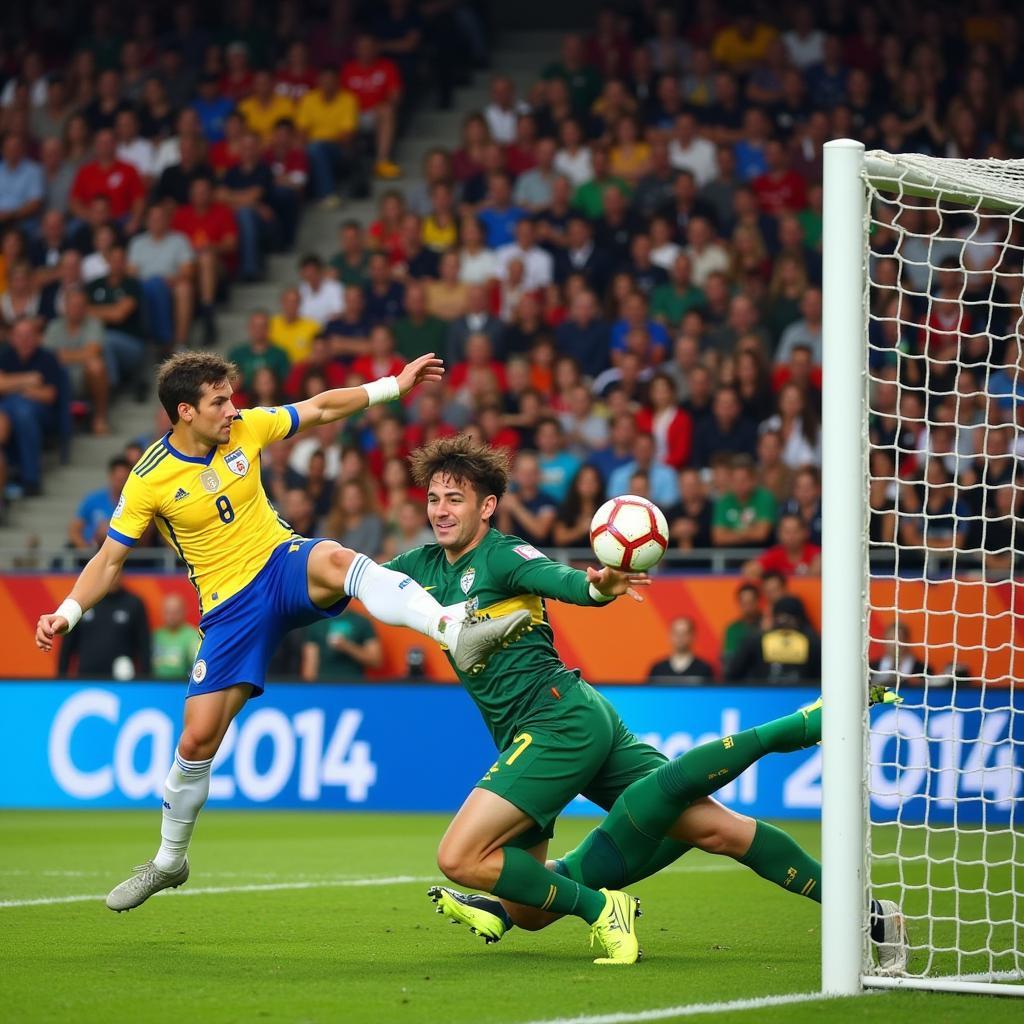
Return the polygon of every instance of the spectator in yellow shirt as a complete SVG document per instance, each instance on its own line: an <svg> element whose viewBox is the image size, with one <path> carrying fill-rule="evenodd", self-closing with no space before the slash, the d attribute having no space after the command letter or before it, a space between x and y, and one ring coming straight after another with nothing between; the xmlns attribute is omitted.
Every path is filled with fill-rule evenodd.
<svg viewBox="0 0 1024 1024"><path fill-rule="evenodd" d="M320 324L315 320L303 317L299 314L300 294L297 288L289 287L282 293L280 302L281 310L270 319L268 334L271 343L278 346L286 352L292 365L306 361L311 353L313 339L321 332Z"/></svg>
<svg viewBox="0 0 1024 1024"><path fill-rule="evenodd" d="M712 55L715 61L738 73L745 73L765 57L768 47L777 35L776 29L758 20L753 16L745 13L732 24L720 30L713 40L712 47Z"/></svg>
<svg viewBox="0 0 1024 1024"><path fill-rule="evenodd" d="M294 117L294 105L291 99L274 91L274 80L269 70L257 70L253 78L253 93L239 103L238 108L244 119L249 130L257 134L264 145L269 144L274 126L281 119Z"/></svg>
<svg viewBox="0 0 1024 1024"><path fill-rule="evenodd" d="M313 195L326 206L335 207L341 203L337 193L338 175L349 167L352 161L352 143L358 127L359 111L357 100L351 92L340 88L337 71L325 69L318 74L318 87L305 95L300 102L296 116L296 125L306 138Z"/></svg>

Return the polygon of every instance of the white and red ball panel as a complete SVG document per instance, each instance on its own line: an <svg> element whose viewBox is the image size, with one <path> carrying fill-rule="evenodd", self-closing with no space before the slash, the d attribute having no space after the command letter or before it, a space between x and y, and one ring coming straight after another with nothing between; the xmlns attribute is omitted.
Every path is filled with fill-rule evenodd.
<svg viewBox="0 0 1024 1024"><path fill-rule="evenodd" d="M625 495L610 499L599 508L592 519L590 535L592 547L599 561L614 569L642 572L653 567L661 560L668 546L668 526L664 515L658 507L645 498L634 495Z"/></svg>

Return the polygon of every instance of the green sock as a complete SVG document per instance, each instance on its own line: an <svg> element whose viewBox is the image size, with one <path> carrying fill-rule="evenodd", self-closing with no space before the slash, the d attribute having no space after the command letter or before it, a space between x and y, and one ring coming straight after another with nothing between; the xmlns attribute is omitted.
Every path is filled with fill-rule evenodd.
<svg viewBox="0 0 1024 1024"><path fill-rule="evenodd" d="M821 903L821 864L803 850L791 836L765 821L757 820L755 835L749 849L739 862L751 868L755 873L789 891Z"/></svg>
<svg viewBox="0 0 1024 1024"><path fill-rule="evenodd" d="M626 865L625 877L637 877L681 813L694 800L713 793L731 782L767 753L792 751L812 745L820 738L820 713L820 709L806 714L799 711L768 723L696 747L634 783L621 794L601 827L607 833Z"/></svg>
<svg viewBox="0 0 1024 1024"><path fill-rule="evenodd" d="M511 847L503 847L504 863L498 879L491 892L503 899L559 914L566 914L580 917L589 924L593 924L604 910L605 896L573 879L551 871L525 851Z"/></svg>
<svg viewBox="0 0 1024 1024"><path fill-rule="evenodd" d="M782 753L791 752L812 746L821 741L821 716L822 710L820 706L804 712L799 711L756 727L755 728L767 753Z"/></svg>

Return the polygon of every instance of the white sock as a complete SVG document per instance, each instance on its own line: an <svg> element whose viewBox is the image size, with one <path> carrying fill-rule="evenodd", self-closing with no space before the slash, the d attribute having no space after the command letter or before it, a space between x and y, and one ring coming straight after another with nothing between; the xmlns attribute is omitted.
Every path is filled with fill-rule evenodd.
<svg viewBox="0 0 1024 1024"><path fill-rule="evenodd" d="M350 596L359 599L373 617L386 624L407 626L451 648L462 625L425 590L408 576L379 565L364 555L357 554L349 568L345 582L345 592Z"/></svg>
<svg viewBox="0 0 1024 1024"><path fill-rule="evenodd" d="M212 758L201 761L187 761L176 751L174 760L165 783L160 847L154 858L154 864L160 870L169 872L179 870L183 864L198 815L209 794Z"/></svg>

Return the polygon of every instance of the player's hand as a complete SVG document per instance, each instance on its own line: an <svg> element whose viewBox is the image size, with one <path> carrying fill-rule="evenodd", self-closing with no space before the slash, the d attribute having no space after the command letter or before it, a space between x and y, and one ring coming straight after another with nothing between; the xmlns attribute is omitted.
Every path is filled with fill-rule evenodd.
<svg viewBox="0 0 1024 1024"><path fill-rule="evenodd" d="M397 376L401 396L405 395L418 385L425 383L436 383L442 380L444 373L444 362L433 353L428 353L414 360L406 365Z"/></svg>
<svg viewBox="0 0 1024 1024"><path fill-rule="evenodd" d="M646 573L627 573L607 567L598 570L592 567L587 567L587 574L588 582L601 594L608 597L628 596L641 603L645 598L634 588L649 586L652 580Z"/></svg>
<svg viewBox="0 0 1024 1024"><path fill-rule="evenodd" d="M38 620L35 638L37 646L41 651L48 652L52 650L54 637L66 633L68 629L68 621L62 616L54 614L43 614Z"/></svg>

